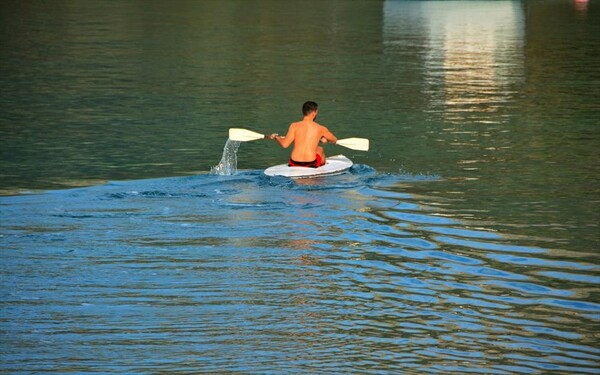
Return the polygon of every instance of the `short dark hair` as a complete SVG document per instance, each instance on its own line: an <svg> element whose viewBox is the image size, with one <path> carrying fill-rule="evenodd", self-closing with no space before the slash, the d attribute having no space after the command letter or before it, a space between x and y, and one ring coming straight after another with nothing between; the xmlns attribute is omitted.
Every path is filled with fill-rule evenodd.
<svg viewBox="0 0 600 375"><path fill-rule="evenodd" d="M304 103L302 108L302 112L304 116L308 115L310 113L318 110L318 105L316 102L310 101L308 101Z"/></svg>

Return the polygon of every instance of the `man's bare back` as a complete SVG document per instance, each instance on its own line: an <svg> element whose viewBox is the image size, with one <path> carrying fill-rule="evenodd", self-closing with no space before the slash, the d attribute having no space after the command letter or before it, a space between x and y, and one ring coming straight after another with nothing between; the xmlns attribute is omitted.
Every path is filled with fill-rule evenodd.
<svg viewBox="0 0 600 375"><path fill-rule="evenodd" d="M289 147L294 142L294 147L291 154L292 161L303 163L315 161L315 159L320 158L321 165L325 163L325 154L323 148L318 145L320 141L335 143L337 139L325 126L318 124L315 120L318 113L318 108L316 103L312 102L306 102L303 107L304 118L300 121L292 123L289 127L287 134L283 137L273 133L269 138L277 140L280 145L285 148Z"/></svg>

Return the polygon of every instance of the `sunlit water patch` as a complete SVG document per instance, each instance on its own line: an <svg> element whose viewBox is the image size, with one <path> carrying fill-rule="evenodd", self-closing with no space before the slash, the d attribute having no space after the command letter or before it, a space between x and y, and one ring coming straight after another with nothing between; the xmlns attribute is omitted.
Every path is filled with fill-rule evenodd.
<svg viewBox="0 0 600 375"><path fill-rule="evenodd" d="M451 203L434 195L422 196L405 192L401 187L407 184L436 184L436 177L382 174L365 165L358 165L345 175L297 181L281 177L267 177L260 171L244 171L231 175L207 174L176 178L115 182L99 186L33 195L0 198L2 258L1 370L8 372L96 372L100 373L195 372L262 374L365 373L596 373L600 351L591 326L597 326L600 307L595 298L599 270L592 257L567 258L549 242L503 234L491 224L464 220Z"/></svg>

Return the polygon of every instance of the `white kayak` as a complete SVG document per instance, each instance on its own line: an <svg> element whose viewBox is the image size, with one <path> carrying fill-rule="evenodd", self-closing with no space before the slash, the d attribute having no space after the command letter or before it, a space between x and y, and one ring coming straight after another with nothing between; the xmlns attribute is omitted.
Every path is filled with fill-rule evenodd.
<svg viewBox="0 0 600 375"><path fill-rule="evenodd" d="M286 164L275 165L266 169L264 173L269 176L283 176L293 178L310 178L340 174L348 170L353 165L352 161L343 155L337 155L326 158L326 164L318 168L302 167L291 167Z"/></svg>

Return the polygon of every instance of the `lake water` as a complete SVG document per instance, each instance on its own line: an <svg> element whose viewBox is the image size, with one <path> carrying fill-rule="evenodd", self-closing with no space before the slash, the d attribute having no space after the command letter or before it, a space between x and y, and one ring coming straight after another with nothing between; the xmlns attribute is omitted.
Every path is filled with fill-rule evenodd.
<svg viewBox="0 0 600 375"><path fill-rule="evenodd" d="M0 246L0 373L58 373L387 374L391 373L598 374L600 355L600 235L600 6L586 1L238 1L116 2L70 1L40 2L3 1L0 5ZM303 101L314 100L320 104L320 118L339 138L364 137L372 141L369 153L326 145L328 155L343 153L356 163L348 174L303 181L265 177L263 168L284 162L290 152L264 140L225 148L229 127L242 127L263 133L284 132L291 121L299 120ZM229 168L218 168L224 155Z"/></svg>

